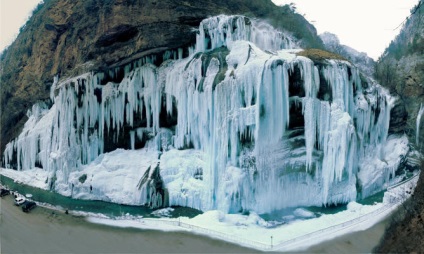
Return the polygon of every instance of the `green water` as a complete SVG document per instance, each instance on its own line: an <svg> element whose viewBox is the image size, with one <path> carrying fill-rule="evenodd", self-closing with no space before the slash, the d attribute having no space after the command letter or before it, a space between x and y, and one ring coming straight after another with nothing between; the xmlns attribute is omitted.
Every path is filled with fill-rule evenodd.
<svg viewBox="0 0 424 254"><path fill-rule="evenodd" d="M364 205L373 205L375 203L382 203L385 191L381 191L373 195L361 200L358 200L357 203Z"/></svg>
<svg viewBox="0 0 424 254"><path fill-rule="evenodd" d="M24 195L28 194L32 195L31 199L38 202L47 203L55 206L59 206L65 209L84 212L99 213L112 217L120 216L128 214L135 216L152 217L156 217L151 214L154 210L144 206L138 206L124 205L101 201L87 200L75 199L61 195L57 193L45 190L22 184L15 183L13 180L0 174L0 183L12 190ZM193 217L202 213L199 211L191 208L181 207L173 207L174 211L170 213L171 217L177 217L182 216Z"/></svg>
<svg viewBox="0 0 424 254"><path fill-rule="evenodd" d="M293 215L294 211L298 208L302 208L313 213L314 212L315 218L325 214L335 214L347 210L347 204L337 204L339 205L319 206L299 207L291 208L287 208L274 211L271 213L263 214L259 215L266 221L288 222L292 220L300 219L305 220L314 218L314 217L310 218L295 217L291 219L287 220L287 217L285 219L284 217ZM371 196L361 200L355 201L360 204L365 205L372 205L377 202L377 203L381 203L383 201L384 191L375 194Z"/></svg>
<svg viewBox="0 0 424 254"><path fill-rule="evenodd" d="M61 207L64 209L86 212L99 213L114 217L129 214L134 216L155 217L151 214L154 210L144 206L137 206L123 205L101 201L86 200L74 199L49 191L21 184L16 183L10 178L0 175L0 183L1 183L9 188L22 194L32 194L32 199L36 201L50 204ZM317 218L323 214L335 214L347 209L347 204L342 204L338 205L334 205L318 207L300 207L314 213ZM295 208L287 208L278 210L271 213L259 215L267 221L288 222L282 217L293 215ZM174 209L170 214L170 216L176 218L180 216L194 217L202 213L201 211L195 209L184 207L173 207ZM384 191L378 193L357 202L364 205L372 205L376 202L379 203L383 201Z"/></svg>

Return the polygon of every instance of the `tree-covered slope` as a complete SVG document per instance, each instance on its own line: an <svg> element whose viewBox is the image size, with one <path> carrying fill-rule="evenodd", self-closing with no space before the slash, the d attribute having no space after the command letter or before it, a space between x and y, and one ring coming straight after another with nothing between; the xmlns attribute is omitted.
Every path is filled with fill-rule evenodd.
<svg viewBox="0 0 424 254"><path fill-rule="evenodd" d="M423 0L418 5L412 9L410 17L406 21L400 33L390 44L378 61L376 68L376 79L384 86L390 89L391 93L398 96L402 105L404 105L407 116L407 126L404 127L404 131L408 134L410 138L416 140L417 128L416 121L421 103L424 103L424 13ZM424 133L423 129L424 125L420 125L422 130L419 133L421 141L424 141ZM418 149L424 149L424 145L419 145Z"/></svg>

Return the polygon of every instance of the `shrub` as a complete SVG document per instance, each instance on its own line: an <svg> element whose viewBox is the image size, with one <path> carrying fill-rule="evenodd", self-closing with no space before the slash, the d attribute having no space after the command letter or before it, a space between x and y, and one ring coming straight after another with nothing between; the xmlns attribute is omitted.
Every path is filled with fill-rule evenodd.
<svg viewBox="0 0 424 254"><path fill-rule="evenodd" d="M325 60L327 59L331 59L348 61L348 60L341 56L337 54L319 49L306 49L296 54L299 56L303 56L309 58L315 62L316 61L320 62Z"/></svg>
<svg viewBox="0 0 424 254"><path fill-rule="evenodd" d="M87 175L85 174L84 174L80 176L78 180L79 180L79 182L83 184L86 180L87 179Z"/></svg>

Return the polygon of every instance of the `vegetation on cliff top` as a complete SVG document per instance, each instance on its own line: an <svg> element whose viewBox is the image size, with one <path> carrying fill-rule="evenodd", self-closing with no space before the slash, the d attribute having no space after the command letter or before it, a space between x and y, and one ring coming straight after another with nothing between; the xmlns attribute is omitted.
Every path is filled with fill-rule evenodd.
<svg viewBox="0 0 424 254"><path fill-rule="evenodd" d="M295 55L302 56L309 58L315 62L320 62L324 61L328 59L333 59L338 60L349 61L342 56L328 51L327 51L319 49L306 49L304 50L299 52Z"/></svg>

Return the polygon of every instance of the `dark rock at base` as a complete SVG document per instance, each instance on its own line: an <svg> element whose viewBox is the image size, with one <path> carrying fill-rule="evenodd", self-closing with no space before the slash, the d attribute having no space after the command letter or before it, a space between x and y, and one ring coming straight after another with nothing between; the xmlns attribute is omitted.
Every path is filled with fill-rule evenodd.
<svg viewBox="0 0 424 254"><path fill-rule="evenodd" d="M143 192L146 196L147 203L145 205L151 208L159 208L168 206L168 196L167 191L164 187L164 183L160 174L160 169L159 162L153 170L150 166L140 180L138 186L138 190L145 189L145 192ZM154 171L151 174L150 171Z"/></svg>

